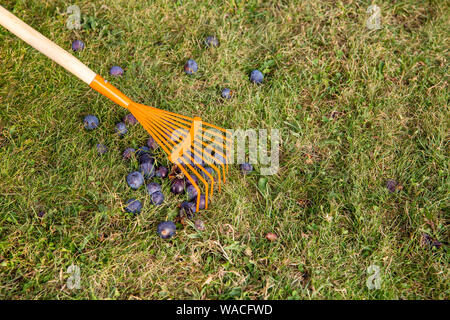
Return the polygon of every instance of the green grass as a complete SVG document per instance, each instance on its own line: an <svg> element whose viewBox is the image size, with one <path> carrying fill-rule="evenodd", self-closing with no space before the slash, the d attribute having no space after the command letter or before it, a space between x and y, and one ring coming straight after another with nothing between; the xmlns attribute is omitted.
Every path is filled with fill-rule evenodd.
<svg viewBox="0 0 450 320"><path fill-rule="evenodd" d="M382 30L368 32L365 26L369 1L167 1L77 1L86 22L84 30L70 31L65 26L69 1L8 0L2 5L68 51L72 40L80 37L86 44L86 50L75 55L95 71L103 75L136 101L187 115L198 115L207 121L226 128L277 128L281 131L280 171L269 178L266 192L257 191L259 166L253 175L243 176L233 167L228 182L207 211L200 214L207 227L203 233L189 225L179 230L173 241L163 241L156 233L157 222L173 218L182 197L169 196L167 181L164 186L167 199L162 207L152 207L143 189L135 192L126 187L125 176L134 166L120 160L123 149L142 145L148 134L140 127L133 127L123 140L114 135L114 125L127 113L1 27L0 30L0 297L11 299L425 299L450 299L448 242L449 196L449 121L448 56L450 9L449 1L375 1L381 8ZM381 267L381 290L367 290L367 269L372 263ZM81 290L68 290L66 269L73 263L81 268ZM135 218L123 212L123 203L132 196L145 201L143 213ZM90 132L83 130L82 118L89 112L100 117L101 128ZM256 68L265 69L265 84L256 87L247 80L249 72ZM199 63L199 72L191 78L183 73L183 63L191 57ZM214 33L222 43L218 49L204 49L203 38ZM122 78L107 77L111 65L121 65L126 71ZM222 101L219 90L226 85L236 92L232 101ZM393 194L386 189L386 179L397 179L403 187ZM437 249L422 243L424 233L444 243ZM110 152L102 158L96 155L95 145L100 142L108 145ZM275 232L280 239L272 243L263 238L267 232Z"/></svg>

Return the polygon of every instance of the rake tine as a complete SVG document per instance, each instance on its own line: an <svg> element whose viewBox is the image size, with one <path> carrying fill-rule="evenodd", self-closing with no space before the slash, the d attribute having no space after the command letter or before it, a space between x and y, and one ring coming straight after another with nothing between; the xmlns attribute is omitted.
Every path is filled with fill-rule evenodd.
<svg viewBox="0 0 450 320"><path fill-rule="evenodd" d="M212 198L213 194L214 180L212 175L201 165L197 165L196 167L197 167L203 171L207 176L208 177L211 184L211 190L210 194L211 193L210 197ZM207 193L206 190L205 193Z"/></svg>
<svg viewBox="0 0 450 320"><path fill-rule="evenodd" d="M153 136L156 141L163 149L167 154L170 154L169 150L165 147L171 148L172 146L168 143L171 142L167 139L164 139L163 134L160 130L159 128L154 126L153 123L157 123L156 121L152 121L143 119L141 123L146 124L146 128L149 133ZM138 120L139 119L138 115L132 112Z"/></svg>
<svg viewBox="0 0 450 320"><path fill-rule="evenodd" d="M214 180L212 176L202 167L201 166L199 167L209 178L211 182L211 188L209 188L209 184L208 183L189 163L190 162L195 162L195 159L192 157L190 157L185 154L181 155L183 156L177 158L174 162L177 163L177 162L181 162L187 166L199 179L205 186L205 197L206 203L208 202L208 195L210 192L212 198L214 186ZM188 180L192 183L193 181L195 185L197 185L190 176L188 172L182 167L184 166L179 166L180 170L188 177ZM198 194L197 202L197 206L198 208L199 204L200 199ZM161 126L167 128L166 124ZM170 154L171 154L168 150L164 150ZM207 208L207 204L206 204L205 203L205 208ZM150 126L154 127L154 125L150 124ZM187 157L187 162L186 160Z"/></svg>
<svg viewBox="0 0 450 320"><path fill-rule="evenodd" d="M213 141L213 145L221 145L220 150L227 149L227 150L231 150L232 142L230 139L229 140L226 133L229 132L225 130L225 134L220 136L223 141L223 137L225 137L225 142L220 142L220 143L215 141L210 137L203 135L201 140L201 144L205 146L206 147L210 146L206 144L204 136L205 137L209 140L208 141ZM227 173L228 171L229 155L225 155L225 154L219 151L215 151L218 152L222 158L226 160L225 162ZM200 143L200 141L195 142Z"/></svg>
<svg viewBox="0 0 450 320"><path fill-rule="evenodd" d="M184 163L197 177L205 186L205 209L207 209L208 203L209 184L208 183L192 166L181 157L181 158L176 159L179 161ZM197 184L192 178L182 165L178 166L183 173L194 186L196 189L198 194L197 197L197 202L196 207L197 211L199 210L200 198L201 191ZM167 154L170 154L169 150L162 144L161 145L162 147ZM150 127L154 129L155 129L153 124L148 121L145 123ZM168 146L167 140L163 140L164 144ZM211 189L211 198L212 196L213 184L212 182ZM154 139L156 140L161 141L157 138ZM207 171L203 169L202 167L202 170ZM158 132L161 130L157 130ZM211 175L210 178L212 178Z"/></svg>
<svg viewBox="0 0 450 320"><path fill-rule="evenodd" d="M157 125L154 125L160 123L154 119L156 121L152 121L145 119L144 119L140 122L143 124L147 124L146 128L149 133L153 136L156 141L163 149L166 153L166 154L170 155L171 153L168 148L172 149L175 145L175 143L170 139L164 138L165 133L161 131L160 127ZM133 114L138 118L136 119L139 119L137 114Z"/></svg>
<svg viewBox="0 0 450 320"><path fill-rule="evenodd" d="M211 167L218 174L218 189L221 190L221 183L226 181L225 175L228 170L228 161L222 161L228 157L222 151L228 144L229 140L222 132L226 132L226 130L220 130L220 133L203 128L203 122L198 118L178 117L174 115L169 117L165 112L159 111L149 115L139 108L130 108L130 110L143 125L167 154L176 157L169 160L178 165L181 171L191 183L198 192L197 199L197 211L199 208L201 191L199 186L194 180L188 170L194 174L205 187L205 209L208 205L209 199L213 197L215 179L205 168L203 164L197 164L196 158L200 158L202 162ZM189 133L192 135L188 152L182 149L182 143L189 137ZM201 130L199 134L193 131L195 121L200 122ZM208 153L204 153L202 147L208 148L214 151L214 155ZM198 141L198 137L202 138L207 141ZM185 121L192 118L191 122ZM190 125L189 129L185 124ZM221 141L216 141L219 137ZM208 141L213 143L208 145ZM193 167L191 163L196 165ZM221 150L214 150L217 148Z"/></svg>
<svg viewBox="0 0 450 320"><path fill-rule="evenodd" d="M213 156L209 154L207 154L208 156L213 158L215 160L219 160L217 161L214 161L214 163L220 163L223 167L224 165L223 161L219 161L221 159L215 157L215 155ZM219 153L220 156L225 159L223 156L224 154L219 151L213 150L216 152L214 153ZM201 143L201 144L206 147L210 146L205 144L207 143L204 142ZM226 161L225 162L225 163L227 171L228 173L228 165ZM201 142L197 141L194 141L194 143L196 142L197 144ZM225 173L225 169L223 169L224 171L224 175ZM225 180L224 181L225 183Z"/></svg>
<svg viewBox="0 0 450 320"><path fill-rule="evenodd" d="M211 162L206 159L202 156L200 156L203 161L204 161L218 173L218 179L219 185L218 183L219 189L220 192L221 188L221 183L220 185L221 180L221 176L220 169L217 168L214 164L214 162ZM193 144L191 147L192 152L196 155L198 155L199 152L195 151L196 148ZM208 154L205 154L209 157L212 158L212 156Z"/></svg>
<svg viewBox="0 0 450 320"><path fill-rule="evenodd" d="M209 185L207 181L188 163L185 163L186 165L197 177L205 186L205 209L207 209L208 205L208 191ZM183 167L184 166L179 166L180 170L185 174L189 181L193 184L197 191L197 201L196 208L197 212L199 210L200 198L201 192L199 187L198 186L189 174ZM184 158L180 158L180 161L184 162ZM214 186L211 186L211 191L213 187Z"/></svg>

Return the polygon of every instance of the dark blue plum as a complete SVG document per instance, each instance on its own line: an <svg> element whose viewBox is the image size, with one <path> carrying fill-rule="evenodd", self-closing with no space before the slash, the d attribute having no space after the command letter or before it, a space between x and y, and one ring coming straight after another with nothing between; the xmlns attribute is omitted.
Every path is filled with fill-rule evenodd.
<svg viewBox="0 0 450 320"><path fill-rule="evenodd" d="M240 166L241 171L245 174L249 173L253 171L253 166L249 163L242 163Z"/></svg>
<svg viewBox="0 0 450 320"><path fill-rule="evenodd" d="M79 40L76 40L72 42L72 50L75 51L82 51L84 49L85 45L83 41Z"/></svg>
<svg viewBox="0 0 450 320"><path fill-rule="evenodd" d="M117 133L121 136L125 135L127 133L127 129L125 124L124 122L120 122L116 125L115 129Z"/></svg>
<svg viewBox="0 0 450 320"><path fill-rule="evenodd" d="M180 179L174 179L172 182L171 188L171 192L175 194L180 194L184 192L184 189L185 185L184 180Z"/></svg>
<svg viewBox="0 0 450 320"><path fill-rule="evenodd" d="M204 167L204 169L212 176L214 176L215 171L214 170L214 169L208 166ZM202 171L201 170L200 174L205 180L209 182L210 180L209 176L204 172ZM213 178L214 180L214 177Z"/></svg>
<svg viewBox="0 0 450 320"><path fill-rule="evenodd" d="M193 218L196 211L196 206L193 202L189 202L185 201L180 205L180 210L179 215L182 220L184 218L191 219Z"/></svg>
<svg viewBox="0 0 450 320"><path fill-rule="evenodd" d="M86 115L83 121L84 125L84 127L88 130L93 130L98 127L99 123L99 119L96 116L92 115Z"/></svg>
<svg viewBox="0 0 450 320"><path fill-rule="evenodd" d="M161 166L157 168L155 175L160 178L164 178L167 177L168 173L168 169L166 167L162 166Z"/></svg>
<svg viewBox="0 0 450 320"><path fill-rule="evenodd" d="M128 200L126 204L128 205L125 207L125 211L134 214L138 214L141 212L142 208L143 207L141 202L140 201L133 198L129 200Z"/></svg>
<svg viewBox="0 0 450 320"><path fill-rule="evenodd" d="M219 42L217 38L214 36L209 36L205 38L205 43L206 47L217 47L219 46Z"/></svg>
<svg viewBox="0 0 450 320"><path fill-rule="evenodd" d="M108 149L104 144L97 144L97 151L99 155L103 155L103 154L107 153Z"/></svg>
<svg viewBox="0 0 450 320"><path fill-rule="evenodd" d="M206 206L206 199L205 195L201 194L203 195L200 195L199 211L200 210L204 210ZM195 198L190 201L195 205L195 208L197 203L197 199L195 196Z"/></svg>
<svg viewBox="0 0 450 320"><path fill-rule="evenodd" d="M189 59L184 66L184 72L185 70L186 74L191 75L197 72L198 70L198 66L196 62L194 60L190 59Z"/></svg>
<svg viewBox="0 0 450 320"><path fill-rule="evenodd" d="M189 201L197 197L198 193L197 189L192 185L190 185L186 188L187 196L188 194L188 199Z"/></svg>
<svg viewBox="0 0 450 320"><path fill-rule="evenodd" d="M391 193L396 191L398 184L398 182L394 180L391 179L386 181L386 186L389 191L390 193L391 191Z"/></svg>
<svg viewBox="0 0 450 320"><path fill-rule="evenodd" d="M200 210L204 210L206 206L206 200L205 195L201 195L200 198L199 208Z"/></svg>
<svg viewBox="0 0 450 320"><path fill-rule="evenodd" d="M143 176L148 179L148 178L152 178L155 174L154 162L152 161L147 161L145 162L141 162L140 165L140 171Z"/></svg>
<svg viewBox="0 0 450 320"><path fill-rule="evenodd" d="M151 154L147 153L144 153L139 156L139 161L140 163L144 163L149 162L154 163L155 159L153 158Z"/></svg>
<svg viewBox="0 0 450 320"><path fill-rule="evenodd" d="M195 175L191 175L191 177L198 186L199 184L199 178ZM190 180L186 178L185 180L186 184L186 186L189 186L193 184L189 181Z"/></svg>
<svg viewBox="0 0 450 320"><path fill-rule="evenodd" d="M156 149L158 146L157 142L152 138L154 137L149 137L147 141L147 146L152 150Z"/></svg>
<svg viewBox="0 0 450 320"><path fill-rule="evenodd" d="M148 154L152 151L146 146L142 146L138 148L136 152L137 157L140 158L142 155L147 154Z"/></svg>
<svg viewBox="0 0 450 320"><path fill-rule="evenodd" d="M228 88L224 88L221 93L222 97L222 98L227 99L231 99L232 95L232 91Z"/></svg>
<svg viewBox="0 0 450 320"><path fill-rule="evenodd" d="M124 72L124 71L121 67L117 66L112 66L110 69L110 75L115 76L122 76Z"/></svg>
<svg viewBox="0 0 450 320"><path fill-rule="evenodd" d="M162 204L164 200L164 196L162 192L160 191L156 191L150 195L151 201L152 204L156 205L160 205Z"/></svg>
<svg viewBox="0 0 450 320"><path fill-rule="evenodd" d="M128 148L126 149L125 149L122 155L124 160L128 160L131 159L135 152L135 149L133 148Z"/></svg>
<svg viewBox="0 0 450 320"><path fill-rule="evenodd" d="M263 82L264 75L258 70L253 70L250 75L250 81L254 83L259 84Z"/></svg>
<svg viewBox="0 0 450 320"><path fill-rule="evenodd" d="M124 123L132 126L137 124L138 121L137 120L134 116L134 115L130 113L131 114L127 114L124 118L123 121Z"/></svg>
<svg viewBox="0 0 450 320"><path fill-rule="evenodd" d="M147 187L147 191L149 195L153 194L155 192L160 191L160 192L162 191L161 187L158 183L152 182L148 184L147 183L146 189Z"/></svg>
<svg viewBox="0 0 450 320"><path fill-rule="evenodd" d="M157 232L162 239L169 239L175 235L176 233L176 225L171 221L166 221L159 223L157 227Z"/></svg>
<svg viewBox="0 0 450 320"><path fill-rule="evenodd" d="M136 190L140 188L144 183L144 179L143 175L139 172L136 171L129 174L126 179L128 184L132 189Z"/></svg>

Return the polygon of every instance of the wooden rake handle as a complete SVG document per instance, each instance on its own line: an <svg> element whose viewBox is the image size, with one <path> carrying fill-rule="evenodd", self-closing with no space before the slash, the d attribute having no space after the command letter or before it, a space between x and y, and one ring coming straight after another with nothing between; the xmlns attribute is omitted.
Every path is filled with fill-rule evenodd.
<svg viewBox="0 0 450 320"><path fill-rule="evenodd" d="M89 68L75 57L31 27L4 8L5 7L0 6L0 24L21 39L49 58L57 63L89 85L93 81L97 74Z"/></svg>
<svg viewBox="0 0 450 320"><path fill-rule="evenodd" d="M71 54L37 31L8 11L4 7L0 6L0 24L21 39L76 76L94 89L112 100L123 107L127 108L132 101L126 96L79 60Z"/></svg>

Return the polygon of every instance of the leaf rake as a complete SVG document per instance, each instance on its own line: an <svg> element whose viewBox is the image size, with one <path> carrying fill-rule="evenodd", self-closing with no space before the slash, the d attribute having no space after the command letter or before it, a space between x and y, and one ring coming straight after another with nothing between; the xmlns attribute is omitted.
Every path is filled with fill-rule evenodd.
<svg viewBox="0 0 450 320"><path fill-rule="evenodd" d="M226 130L211 124L204 122L198 117L189 117L134 102L128 97L107 81L90 69L75 57L38 32L1 6L0 7L0 24L17 36L82 80L95 90L131 112L139 122L166 153L170 162L176 165L197 191L196 209L199 210L201 190L197 182L199 181L204 185L205 193L205 208L207 208L209 200L212 196L216 181L220 192L221 183L226 181L229 160L227 150L231 149L231 138ZM211 167L217 174L217 180L212 176L205 166ZM192 177L196 177L197 181Z"/></svg>

